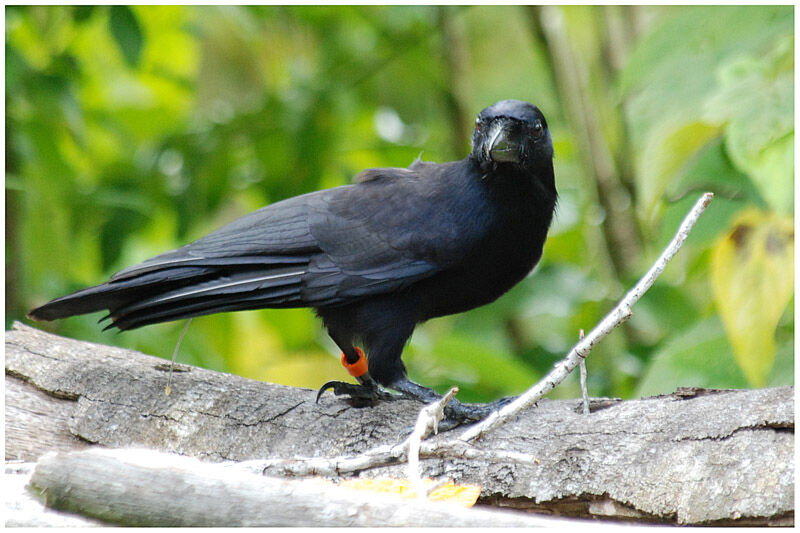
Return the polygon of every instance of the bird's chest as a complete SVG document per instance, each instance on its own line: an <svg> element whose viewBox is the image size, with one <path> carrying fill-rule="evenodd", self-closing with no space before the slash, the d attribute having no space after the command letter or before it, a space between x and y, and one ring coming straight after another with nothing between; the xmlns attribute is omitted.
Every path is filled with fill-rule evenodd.
<svg viewBox="0 0 800 533"><path fill-rule="evenodd" d="M425 319L464 311L487 304L495 300L524 278L540 259L549 221L540 219L534 210L521 209L516 212L505 213L506 217L491 221L484 233L472 249L466 251L455 266L427 280L419 293L427 310Z"/></svg>

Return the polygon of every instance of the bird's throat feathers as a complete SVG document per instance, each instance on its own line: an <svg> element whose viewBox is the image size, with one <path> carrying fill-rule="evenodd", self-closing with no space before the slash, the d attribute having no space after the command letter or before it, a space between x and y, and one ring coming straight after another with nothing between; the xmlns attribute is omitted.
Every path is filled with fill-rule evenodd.
<svg viewBox="0 0 800 533"><path fill-rule="evenodd" d="M552 160L546 161L537 161L535 165L490 164L487 169L481 162L472 161L477 166L476 171L480 177L480 181L489 194L505 202L517 203L521 202L533 204L538 209L551 211L555 208L557 197Z"/></svg>

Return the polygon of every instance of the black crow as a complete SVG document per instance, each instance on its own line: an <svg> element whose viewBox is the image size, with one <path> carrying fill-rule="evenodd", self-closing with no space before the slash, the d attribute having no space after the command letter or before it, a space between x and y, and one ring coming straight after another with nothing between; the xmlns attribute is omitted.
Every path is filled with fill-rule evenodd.
<svg viewBox="0 0 800 533"><path fill-rule="evenodd" d="M367 169L357 176L354 184L313 192L274 203L245 216L196 241L120 271L106 283L59 298L29 312L30 319L51 320L108 309L109 326L121 330L214 313L265 308L313 307L342 353L342 362L360 383L329 382L321 388L364 400L391 396L381 386L428 403L439 397L434 391L409 381L400 354L417 324L432 318L461 312L490 303L525 277L539 261L557 200L552 161L553 146L544 115L530 103L505 99L483 110L476 119L470 155L459 161L438 164L417 160L408 168ZM447 409L448 418L459 421L477 420L497 405L470 405L454 401Z"/></svg>

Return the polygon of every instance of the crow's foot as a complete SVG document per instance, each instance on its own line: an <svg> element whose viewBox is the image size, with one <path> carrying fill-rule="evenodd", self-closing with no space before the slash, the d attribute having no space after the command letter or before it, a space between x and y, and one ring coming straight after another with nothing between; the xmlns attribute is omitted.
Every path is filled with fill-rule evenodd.
<svg viewBox="0 0 800 533"><path fill-rule="evenodd" d="M479 421L486 417L492 412L501 408L512 401L514 397L506 397L487 404L465 404L453 398L444 409L445 418L439 424L440 431L446 431L462 425L469 424ZM419 385L404 377L392 383L390 387L408 397L428 404L438 400L442 397L431 389Z"/></svg>
<svg viewBox="0 0 800 533"><path fill-rule="evenodd" d="M490 414L511 402L515 398L509 397L505 397L490 403L478 404L469 404L460 402L454 399L445 407L445 418L439 423L439 431L447 431L463 425L468 425L479 421L485 418Z"/></svg>
<svg viewBox="0 0 800 533"><path fill-rule="evenodd" d="M493 412L501 408L511 402L514 398L506 397L490 403L478 404L472 404L462 403L456 400L451 401L445 408L445 414L447 418L459 421L461 423L469 423L478 421L483 419Z"/></svg>
<svg viewBox="0 0 800 533"><path fill-rule="evenodd" d="M361 384L356 384L339 381L330 381L324 384L319 390L317 394L316 401L318 402L322 394L328 389L332 389L336 396L348 395L352 402L358 405L366 405L381 400L391 400L396 398L396 396L381 389L372 379Z"/></svg>
<svg viewBox="0 0 800 533"><path fill-rule="evenodd" d="M371 405L378 401L385 400L393 400L404 397L429 404L440 399L441 395L428 388L419 385L405 378L398 380L391 384L390 388L402 394L393 394L385 390L370 377L362 376L359 384L337 381L330 381L324 384L319 390L316 398L317 403L326 390L331 389L336 396L348 396L351 403L357 406ZM446 431L463 425L475 423L485 418L494 411L499 409L511 402L514 397L505 397L490 403L480 404L465 404L453 398L444 409L445 418L439 424L439 431Z"/></svg>

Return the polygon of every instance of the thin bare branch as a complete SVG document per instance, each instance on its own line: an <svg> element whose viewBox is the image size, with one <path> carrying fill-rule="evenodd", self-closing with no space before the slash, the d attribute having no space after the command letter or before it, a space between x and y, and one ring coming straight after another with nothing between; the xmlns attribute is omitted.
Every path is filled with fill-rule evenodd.
<svg viewBox="0 0 800 533"><path fill-rule="evenodd" d="M467 441L477 439L511 419L521 411L532 406L546 394L565 379L588 355L592 348L612 331L632 316L632 307L653 284L669 262L679 250L693 227L713 198L713 193L708 192L702 195L684 219L676 234L655 263L618 304L589 334L577 343L563 360L543 379L533 387L509 404L494 412L481 422L471 427L458 438Z"/></svg>
<svg viewBox="0 0 800 533"><path fill-rule="evenodd" d="M585 361L584 359L580 361L580 383L582 395L583 405L583 414L590 414L589 399L587 381L587 371ZM579 335L579 340L582 340L584 338L585 334L583 329L581 329Z"/></svg>

